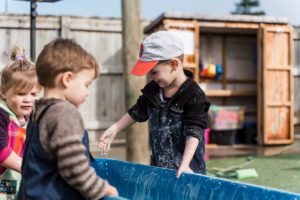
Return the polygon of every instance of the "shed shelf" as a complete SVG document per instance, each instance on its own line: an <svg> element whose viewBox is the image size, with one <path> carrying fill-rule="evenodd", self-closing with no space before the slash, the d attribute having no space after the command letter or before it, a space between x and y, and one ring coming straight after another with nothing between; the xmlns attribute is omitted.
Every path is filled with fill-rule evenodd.
<svg viewBox="0 0 300 200"><path fill-rule="evenodd" d="M241 91L235 90L231 90L225 89L227 90L209 90L205 91L205 94L209 97L223 97L240 96L256 96L256 91L246 90L239 90Z"/></svg>

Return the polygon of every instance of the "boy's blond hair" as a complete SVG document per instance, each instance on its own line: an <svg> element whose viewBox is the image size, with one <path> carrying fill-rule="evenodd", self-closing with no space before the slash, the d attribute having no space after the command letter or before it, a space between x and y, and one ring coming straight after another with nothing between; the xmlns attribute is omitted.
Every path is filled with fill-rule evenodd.
<svg viewBox="0 0 300 200"><path fill-rule="evenodd" d="M8 89L13 88L14 92L14 93L23 92L28 92L32 90L35 85L40 86L38 83L36 72L35 64L28 58L27 57L25 53L25 50L17 46L14 46L11 51L11 55L10 57L13 62L5 66L1 74L1 85L0 90L3 95Z"/></svg>
<svg viewBox="0 0 300 200"><path fill-rule="evenodd" d="M44 46L43 50L41 52L38 57L36 64L37 72L39 83L43 86L51 88L56 87L54 82L57 75L64 72L70 71L76 73L84 69L95 69L95 79L99 74L99 67L94 57L86 51L79 45L73 40L69 39L57 39Z"/></svg>

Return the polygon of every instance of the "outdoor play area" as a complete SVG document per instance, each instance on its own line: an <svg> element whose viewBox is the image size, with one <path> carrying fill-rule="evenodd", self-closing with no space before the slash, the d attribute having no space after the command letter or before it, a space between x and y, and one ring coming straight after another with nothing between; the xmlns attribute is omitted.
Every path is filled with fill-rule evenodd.
<svg viewBox="0 0 300 200"><path fill-rule="evenodd" d="M239 6L247 6L249 2L254 7L259 7L259 1L254 0L235 2L236 11L224 15L216 14L177 12L165 9L153 19L145 19L140 16L140 1L136 0L121 1L122 17L106 17L78 15L37 14L37 6L49 2L59 4L62 0L48 0L44 1L23 0L30 4L30 13L22 14L5 12L0 14L0 67L10 62L9 49L16 44L29 50L33 62L46 44L56 38L66 38L73 39L95 57L100 67L100 75L89 87L89 95L84 103L79 109L85 127L89 134L89 147L96 162L90 162L99 176L105 179L118 190L120 197L105 196L104 200L124 199L149 200L199 200L300 200L300 51L300 25L293 24L285 17L267 15L262 11L251 13L240 13ZM158 31L166 31L171 32L183 41L182 67L193 73L193 79L202 89L210 103L207 128L203 128L205 148L204 157L206 165L206 175L183 172L180 177L176 179L176 170L166 168L150 166L151 148L151 137L149 133L149 123L137 123L133 126L121 131L112 142L109 151L103 151L98 142L101 135L136 103L143 87L150 80L149 76L133 77L129 71L139 56L140 40ZM162 91L160 99L164 99Z"/></svg>

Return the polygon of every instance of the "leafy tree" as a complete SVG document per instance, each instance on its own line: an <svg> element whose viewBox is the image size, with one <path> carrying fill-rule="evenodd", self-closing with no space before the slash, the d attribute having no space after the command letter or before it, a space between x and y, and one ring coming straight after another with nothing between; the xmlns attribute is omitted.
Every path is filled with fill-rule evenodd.
<svg viewBox="0 0 300 200"><path fill-rule="evenodd" d="M259 10L253 11L252 8L256 8L259 7L259 0L241 0L241 2L239 3L235 3L236 9L232 14L236 14L249 15L265 15L265 12L261 10Z"/></svg>

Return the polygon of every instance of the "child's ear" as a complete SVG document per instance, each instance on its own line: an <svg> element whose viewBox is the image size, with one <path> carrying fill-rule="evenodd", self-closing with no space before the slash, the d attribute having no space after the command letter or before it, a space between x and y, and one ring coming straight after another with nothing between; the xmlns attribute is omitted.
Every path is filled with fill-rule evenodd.
<svg viewBox="0 0 300 200"><path fill-rule="evenodd" d="M71 80L73 79L74 74L72 72L68 71L66 72L64 72L62 76L62 83L64 87L68 88Z"/></svg>
<svg viewBox="0 0 300 200"><path fill-rule="evenodd" d="M179 60L177 59L171 59L170 64L173 71L174 71L178 68L179 64Z"/></svg>
<svg viewBox="0 0 300 200"><path fill-rule="evenodd" d="M6 93L5 93L1 91L0 92L0 98L4 100L6 99Z"/></svg>

